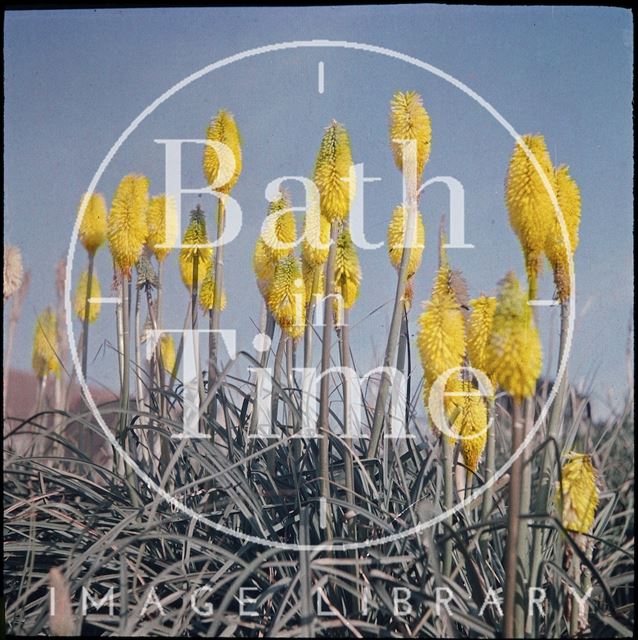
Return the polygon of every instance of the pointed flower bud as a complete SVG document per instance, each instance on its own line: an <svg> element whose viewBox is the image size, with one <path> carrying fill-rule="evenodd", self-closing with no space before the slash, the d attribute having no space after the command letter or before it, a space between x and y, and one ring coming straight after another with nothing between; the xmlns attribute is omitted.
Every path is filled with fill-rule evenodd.
<svg viewBox="0 0 638 640"><path fill-rule="evenodd" d="M280 197L269 204L269 210L263 225L261 236L265 244L265 247L270 257L271 261L275 262L289 255L293 252L297 234L296 231L296 222L294 214L290 207L289 195L282 191Z"/></svg>
<svg viewBox="0 0 638 640"><path fill-rule="evenodd" d="M489 377L490 373L487 369L486 352L489 339L492 332L493 320L497 302L496 298L482 295L470 302L471 312L468 325L467 348L467 352L470 360L471 366L483 372Z"/></svg>
<svg viewBox="0 0 638 640"><path fill-rule="evenodd" d="M388 251L391 264L398 270L399 269L404 248L406 244L406 226L407 220L404 207L399 205L394 209L387 233ZM408 272L408 278L414 275L420 266L425 243L425 229L421 213L417 211L416 224L416 233L412 243L413 247L407 248L409 252Z"/></svg>
<svg viewBox="0 0 638 640"><path fill-rule="evenodd" d="M335 258L334 285L335 293L340 293L343 299L343 304L345 309L351 308L358 298L361 278L361 270L357 253L351 238L350 230L346 227L340 233L337 239Z"/></svg>
<svg viewBox="0 0 638 640"><path fill-rule="evenodd" d="M174 340L171 334L167 333L163 333L160 337L160 352L162 360L162 365L164 369L170 376L174 377L176 374L175 370L176 358L176 354Z"/></svg>
<svg viewBox="0 0 638 640"><path fill-rule="evenodd" d="M192 291L193 285L195 257L197 256L197 273L198 287L211 267L213 251L208 238L204 213L199 206L191 212L190 221L185 233L182 244L191 246L185 246L180 250L179 263L182 280L188 289Z"/></svg>
<svg viewBox="0 0 638 640"><path fill-rule="evenodd" d="M275 264L271 259L264 241L260 235L256 243L253 255L253 269L255 274L258 287L265 300L267 300L275 271Z"/></svg>
<svg viewBox="0 0 638 640"><path fill-rule="evenodd" d="M178 225L176 204L173 198L162 195L151 198L147 211L147 226L148 230L147 245L159 262L162 262L170 252L172 247L177 243L177 231ZM160 245L170 245L164 248Z"/></svg>
<svg viewBox="0 0 638 640"><path fill-rule="evenodd" d="M81 243L89 254L94 254L101 245L105 242L107 233L107 211L104 197L98 193L92 193L88 200L84 214L80 224L79 233L79 238ZM88 194L83 197L82 202L86 198Z"/></svg>
<svg viewBox="0 0 638 640"><path fill-rule="evenodd" d="M85 317L87 292L88 282L88 271L84 271L81 276L76 291L74 303L74 309L76 314L80 321L85 322ZM99 302L89 302L88 324L93 323L99 316L101 306ZM91 298L97 298L101 297L101 291L98 278L94 272L91 282Z"/></svg>
<svg viewBox="0 0 638 640"><path fill-rule="evenodd" d="M56 315L50 307L40 314L36 321L32 357L32 367L35 374L39 379L45 378L52 373L59 377L60 373L60 363L57 356L58 346L58 334L57 319Z"/></svg>

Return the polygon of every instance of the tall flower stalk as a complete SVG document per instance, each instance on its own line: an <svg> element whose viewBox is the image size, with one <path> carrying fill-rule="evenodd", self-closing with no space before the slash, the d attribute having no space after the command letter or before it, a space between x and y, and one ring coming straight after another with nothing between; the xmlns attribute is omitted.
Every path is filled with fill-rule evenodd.
<svg viewBox="0 0 638 640"><path fill-rule="evenodd" d="M343 125L333 121L326 130L322 139L314 170L314 181L320 196L320 212L331 225L330 241L325 274L326 299L331 300L334 289L336 243L340 223L347 218L354 195L354 185L351 180L352 155L349 136ZM321 379L319 421L320 453L321 498L329 502L330 496L329 456L330 452L329 399L329 376L324 375ZM322 344L321 372L328 371L330 364L331 338L333 326L333 314L328 311L324 315L324 322ZM331 540L332 534L331 509L326 510L326 539Z"/></svg>
<svg viewBox="0 0 638 640"><path fill-rule="evenodd" d="M87 252L88 258L87 284L85 292L85 306L82 321L82 358L81 367L82 377L86 382L88 355L89 333L91 297L101 295L95 293L92 288L94 280L93 276L95 253L105 243L107 231L107 211L104 196L95 193L90 195L85 194L81 203L80 208L85 205L84 213L80 224L79 239Z"/></svg>
<svg viewBox="0 0 638 640"><path fill-rule="evenodd" d="M392 99L389 134L391 146L397 168L402 172L404 181L405 235L398 271L394 305L385 352L383 366L388 369L396 364L399 336L404 306L402 301L405 294L413 248L417 243L417 196L419 183L426 163L429 158L431 142L431 127L429 115L423 106L421 98L416 92L397 92ZM376 401L370 442L368 450L368 457L375 457L381 437L390 381L389 375L382 374Z"/></svg>
<svg viewBox="0 0 638 640"><path fill-rule="evenodd" d="M511 467L511 474L508 507L508 528L505 558L504 623L503 632L506 637L515 637L514 619L517 584L517 548L519 535L523 458L519 451L525 438L525 422L522 415L522 402L534 394L536 383L542 367L542 352L540 339L527 298L513 273L509 273L502 284L493 320L493 329L486 349L486 362L495 382L511 396L513 404L511 455L516 456Z"/></svg>
<svg viewBox="0 0 638 640"><path fill-rule="evenodd" d="M221 195L218 198L217 223L217 242L222 237L225 226L225 209L223 196L229 195L236 184L242 169L241 139L233 114L221 109L207 127L206 138L209 143L205 148L203 159L203 172L210 186ZM219 330L219 316L222 308L223 274L224 265L223 258L223 246L220 242L216 249L213 273L214 291L214 299L213 306L209 313L209 326L212 331ZM212 332L209 336L209 365L208 369L209 385L212 387L217 372L218 344L218 335ZM211 402L209 406L209 415L214 416L216 403ZM219 144L224 145L224 151L220 150Z"/></svg>

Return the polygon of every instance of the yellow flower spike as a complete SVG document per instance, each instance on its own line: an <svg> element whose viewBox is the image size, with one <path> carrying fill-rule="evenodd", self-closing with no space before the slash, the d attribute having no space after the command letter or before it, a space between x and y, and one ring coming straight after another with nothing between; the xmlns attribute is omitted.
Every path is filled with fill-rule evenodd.
<svg viewBox="0 0 638 640"><path fill-rule="evenodd" d="M433 382L440 375L450 369L461 367L465 353L465 331L463 314L459 305L451 294L444 292L439 295L433 296L432 300L426 303L425 310L418 320L419 328L417 336L417 345L424 370L427 378Z"/></svg>
<svg viewBox="0 0 638 640"><path fill-rule="evenodd" d="M241 138L236 123L232 114L224 110L220 110L207 127L206 139L212 142L224 143L229 149L234 160L234 168L232 172L229 164L220 162L220 157L216 149L206 145L204 150L203 161L203 169L205 177L211 186L219 180L226 184L215 186L214 190L228 195L235 185L241 173L242 167Z"/></svg>
<svg viewBox="0 0 638 640"><path fill-rule="evenodd" d="M488 414L486 404L477 387L469 382L462 382L462 391L464 395L460 397L460 410L456 417L453 428L457 434L465 464L472 472L476 472L487 441L487 432Z"/></svg>
<svg viewBox="0 0 638 640"><path fill-rule="evenodd" d="M264 241L260 236L256 243L253 255L253 268L256 278L258 287L265 300L267 300L269 291L271 286L275 271L275 265L271 259Z"/></svg>
<svg viewBox="0 0 638 640"><path fill-rule="evenodd" d="M387 232L388 250L391 264L398 270L400 266L405 240L405 233L406 217L403 205L398 205L394 210L392 216ZM416 231L413 246L409 248L408 274L408 278L414 275L420 266L425 243L425 229L421 213L417 211L416 226Z"/></svg>
<svg viewBox="0 0 638 640"><path fill-rule="evenodd" d="M357 253L348 228L344 228L340 233L337 239L335 258L334 285L335 293L341 293L343 300L343 305L345 309L351 308L358 298L361 278L361 270Z"/></svg>
<svg viewBox="0 0 638 640"><path fill-rule="evenodd" d="M79 233L79 238L81 243L89 254L94 254L105 241L107 233L107 210L104 198L100 193L92 193L88 200L84 214L80 224ZM84 195L80 207L85 199L88 195Z"/></svg>
<svg viewBox="0 0 638 640"><path fill-rule="evenodd" d="M291 337L297 338L304 334L306 309L304 303L306 296L304 282L299 259L292 255L278 262L275 268L275 272L268 296L268 305L273 316L282 329Z"/></svg>
<svg viewBox="0 0 638 640"><path fill-rule="evenodd" d="M61 371L60 364L57 356L58 342L57 317L52 309L49 307L38 316L36 321L33 346L32 359L32 367L35 374L39 379L45 378L52 373L59 377Z"/></svg>
<svg viewBox="0 0 638 640"><path fill-rule="evenodd" d="M509 213L510 223L521 244L525 257L531 299L536 296L536 282L542 266L542 255L545 249L546 239L555 213L551 198L539 173L521 145L516 144L510 163L506 183L506 201ZM521 138L531 151L553 188L554 178L553 168L543 135L526 135Z"/></svg>
<svg viewBox="0 0 638 640"><path fill-rule="evenodd" d="M178 227L176 203L172 197L167 198L164 194L151 198L146 214L148 234L147 241L147 245L159 262L163 261L177 242L177 231ZM159 247L166 244L171 246L167 247Z"/></svg>
<svg viewBox="0 0 638 640"><path fill-rule="evenodd" d="M324 270L317 266L313 266L302 259L302 273L305 289L305 296L304 305L307 307L311 299L315 273L316 269L319 273L318 286L314 294L323 297L325 293L325 274Z"/></svg>
<svg viewBox="0 0 638 640"><path fill-rule="evenodd" d="M487 360L486 356L487 346L492 331L493 321L497 303L496 298L483 295L470 301L471 311L468 324L467 347L467 353L470 360L471 366L481 371L490 377L490 373L487 369Z"/></svg>
<svg viewBox="0 0 638 640"><path fill-rule="evenodd" d="M201 307L204 311L213 309L214 303L214 295L215 285L212 267L209 267L201 284L200 295L199 293ZM223 311L225 309L227 301L225 291L222 290L219 311Z"/></svg>
<svg viewBox="0 0 638 640"><path fill-rule="evenodd" d="M409 91L407 92L398 92L392 97L389 136L395 163L399 170L403 172L403 144L392 142L396 140L416 140L417 146L417 179L421 176L430 155L431 139L431 124L429 115L423 106L421 97L417 92Z"/></svg>
<svg viewBox="0 0 638 640"><path fill-rule="evenodd" d="M579 243L578 231L581 213L581 201L579 188L569 173L569 167L560 165L555 171L555 186L557 199L562 212L570 243L572 257ZM555 282L560 301L565 302L570 296L569 261L566 247L564 241L562 231L555 211L545 245L545 251L548 259L553 269Z"/></svg>
<svg viewBox="0 0 638 640"><path fill-rule="evenodd" d="M182 245L193 245L189 247L183 247L180 251L179 261L181 277L186 287L191 291L193 287L193 272L195 256L198 255L198 265L197 269L198 277L198 289L201 284L206 274L211 269L213 251L212 247L204 246L210 244L208 239L204 214L199 207L192 211L190 221L183 238Z"/></svg>
<svg viewBox="0 0 638 640"><path fill-rule="evenodd" d="M272 262L275 262L289 255L293 252L297 235L295 214L290 208L290 203L288 195L282 191L280 198L274 201L269 204L269 211L262 228L262 238L267 252Z"/></svg>
<svg viewBox="0 0 638 640"><path fill-rule="evenodd" d="M351 201L354 197L355 185L349 180L352 163L352 158L349 135L344 127L334 120L324 133L316 161L314 173L314 181L320 195L320 207L321 213L330 223L344 220L348 215Z"/></svg>
<svg viewBox="0 0 638 640"><path fill-rule="evenodd" d="M119 184L112 202L108 223L107 235L111 253L115 264L116 269L129 276L131 270L141 253L147 237L146 210L148 203L149 180L145 176L131 174L124 177Z"/></svg>
<svg viewBox="0 0 638 640"><path fill-rule="evenodd" d="M304 236L301 245L302 258L308 265L317 266L323 265L327 261L330 243L330 223L327 218L321 215L318 209L307 211L304 221Z"/></svg>
<svg viewBox="0 0 638 640"><path fill-rule="evenodd" d="M556 505L562 517L563 526L569 531L586 534L591 530L599 500L599 492L596 484L597 473L588 454L569 453L567 464L562 465L562 493L560 481L556 483Z"/></svg>
<svg viewBox="0 0 638 640"><path fill-rule="evenodd" d="M176 358L176 354L174 341L172 335L167 333L165 333L160 336L160 351L164 370L173 378L176 374L175 370Z"/></svg>
<svg viewBox="0 0 638 640"><path fill-rule="evenodd" d="M494 382L502 388L516 400L521 400L534 394L537 380L542 369L542 348L538 331L534 324L531 308L527 303L527 295L521 289L515 275L510 272L502 283L493 320L492 331L485 353L485 367L489 371Z"/></svg>
<svg viewBox="0 0 638 640"><path fill-rule="evenodd" d="M81 276L76 290L74 304L74 310L78 318L84 323L85 317L86 301L88 282L88 272L84 271ZM93 323L99 316L101 306L99 302L90 302L89 307L88 320L89 324ZM101 297L101 291L98 278L93 274L91 282L91 298L97 297Z"/></svg>

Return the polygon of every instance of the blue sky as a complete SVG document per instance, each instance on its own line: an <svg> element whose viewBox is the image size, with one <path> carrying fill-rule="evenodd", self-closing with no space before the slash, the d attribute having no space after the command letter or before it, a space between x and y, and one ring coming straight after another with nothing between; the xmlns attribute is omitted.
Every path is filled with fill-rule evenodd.
<svg viewBox="0 0 638 640"><path fill-rule="evenodd" d="M521 133L544 133L554 164L567 163L580 187L583 205L579 247L576 255L577 317L570 376L580 386L595 374L597 399L602 407L611 392L617 400L626 388L628 327L633 314L632 18L628 11L611 8L396 6L383 7L114 10L109 11L11 12L5 14L5 165L4 240L20 246L33 279L16 340L14 364L28 369L35 316L47 304L54 304L54 265L68 248L79 200L107 151L132 120L150 103L177 82L206 65L247 49L283 41L317 39L348 40L387 47L423 60L458 78L491 103ZM423 70L367 52L338 49L304 49L267 54L239 62L200 78L160 106L127 140L97 186L109 202L121 177L135 171L150 177L152 194L164 192L163 150L155 138L203 138L209 119L222 107L233 111L243 136L244 170L233 194L242 206L244 228L225 253L229 304L222 324L238 331L239 347L250 347L259 315L259 299L249 260L266 208L264 189L269 180L284 175L310 175L323 129L335 117L350 131L354 160L364 163L366 174L383 179L366 187L366 235L371 242L383 241L390 213L401 198L400 176L393 164L387 137L389 101L396 90L419 91L432 119L432 153L424 178L451 174L463 183L466 196L466 238L476 249L451 251L449 259L465 273L472 295L494 292L498 280L511 268L524 275L521 253L507 220L502 188L514 140L493 118L459 90ZM395 280L384 249L362 253L363 280L360 299L352 313L353 347L362 370L381 363L390 305L373 315L369 312L392 298ZM416 281L416 300L428 299L436 263L436 229L448 206L444 187L432 187L421 202L427 230L425 257ZM97 351L104 340L114 341L113 311L105 310L92 332L92 377L108 385L115 385L115 358L109 351ZM181 327L186 299L173 255L168 258L165 320L172 328ZM202 187L201 146L184 150L183 185ZM556 351L557 310L541 309L546 351ZM98 253L97 268L105 293L112 275L106 249ZM317 92L317 62L325 62L325 92ZM76 281L86 262L79 250L73 267ZM546 274L540 294L551 298L554 284ZM187 213L197 198L185 195L182 207ZM212 221L213 199L201 200ZM410 316L413 328L421 305L415 305ZM555 354L547 366L555 367Z"/></svg>

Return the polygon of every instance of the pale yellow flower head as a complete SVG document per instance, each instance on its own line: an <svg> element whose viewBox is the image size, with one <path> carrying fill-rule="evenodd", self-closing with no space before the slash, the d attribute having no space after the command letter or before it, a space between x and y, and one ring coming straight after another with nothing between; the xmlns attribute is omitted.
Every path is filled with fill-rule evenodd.
<svg viewBox="0 0 638 640"><path fill-rule="evenodd" d="M525 256L527 273L530 286L530 297L535 297L537 279L542 266L542 256L545 249L546 239L555 213L551 197L544 183L543 179L521 145L516 144L510 163L506 183L506 201L509 213L510 223L520 242ZM554 171L543 135L526 135L521 138L537 161L550 186L554 189Z"/></svg>
<svg viewBox="0 0 638 640"><path fill-rule="evenodd" d="M206 138L209 142L225 144L230 153L227 158L216 149L208 145L205 146L203 158L203 170L209 185L217 192L229 194L235 185L241 173L242 167L241 138L233 115L227 111L221 109L207 127ZM224 184L216 184L221 181Z"/></svg>
<svg viewBox="0 0 638 640"><path fill-rule="evenodd" d="M302 259L309 265L318 266L322 265L327 261L330 244L330 223L327 218L321 215L319 209L310 209L306 214L304 221L304 236L301 244L302 250Z"/></svg>
<svg viewBox="0 0 638 640"><path fill-rule="evenodd" d="M253 269L255 274L258 287L265 300L267 300L275 271L275 264L271 258L264 241L260 236L256 242L253 257Z"/></svg>
<svg viewBox="0 0 638 640"><path fill-rule="evenodd" d="M109 216L107 233L109 245L116 269L128 276L140 255L147 237L146 210L148 202L149 179L143 176L130 174L124 177L119 184L113 199Z"/></svg>
<svg viewBox="0 0 638 640"><path fill-rule="evenodd" d="M417 336L417 345L425 375L430 381L434 381L438 376L450 369L462 366L465 353L465 332L464 319L459 305L451 294L445 292L440 295L433 296L432 300L425 304L425 310L418 319L419 329Z"/></svg>
<svg viewBox="0 0 638 640"><path fill-rule="evenodd" d="M348 216L351 202L354 197L355 187L354 183L350 178L350 171L353 164L349 136L345 128L334 120L324 133L316 161L314 175L314 181L320 195L320 205L321 213L330 223L343 220Z"/></svg>
<svg viewBox="0 0 638 640"><path fill-rule="evenodd" d="M263 225L261 235L267 252L270 257L271 261L275 262L291 254L294 250L296 239L296 222L287 193L281 192L280 197L269 204L269 210Z"/></svg>
<svg viewBox="0 0 638 640"><path fill-rule="evenodd" d="M51 308L47 308L38 317L36 321L33 346L32 359L32 367L35 374L39 379L45 378L50 374L60 375L61 368L59 360L57 356L58 346L57 316Z"/></svg>
<svg viewBox="0 0 638 640"><path fill-rule="evenodd" d="M162 365L165 371L173 378L176 374L175 370L176 358L176 354L174 340L171 334L167 333L163 333L160 337L160 352L162 360Z"/></svg>
<svg viewBox="0 0 638 640"><path fill-rule="evenodd" d="M421 97L417 92L410 91L406 92L397 92L393 97L391 103L391 110L389 136L395 163L399 170L403 172L403 144L394 140L416 140L416 168L417 178L421 178L425 165L430 157L431 137L431 127L430 118L422 103Z"/></svg>
<svg viewBox="0 0 638 640"><path fill-rule="evenodd" d="M98 193L93 193L89 198L80 224L79 233L79 237L80 241L89 254L94 254L101 245L105 242L107 233L107 210L105 201L103 195ZM84 194L80 207L81 207L88 195Z"/></svg>
<svg viewBox="0 0 638 640"><path fill-rule="evenodd" d="M199 207L191 212L191 217L190 222L185 232L182 244L191 246L185 246L180 250L179 263L182 280L188 289L192 290L194 282L194 272L195 258L197 255L197 275L198 287L201 285L206 273L210 270L211 266L213 251L212 247L206 245L210 244L207 234L205 218L202 210Z"/></svg>
<svg viewBox="0 0 638 640"><path fill-rule="evenodd" d="M340 233L337 239L335 258L334 285L335 293L340 293L343 299L343 305L345 309L351 308L358 298L361 278L361 270L357 253L348 228L344 228Z"/></svg>
<svg viewBox="0 0 638 640"><path fill-rule="evenodd" d="M493 321L497 303L496 298L483 295L470 301L471 311L468 324L467 347L467 351L471 366L483 372L489 377L490 373L487 369L487 345L492 332Z"/></svg>
<svg viewBox="0 0 638 640"><path fill-rule="evenodd" d="M492 330L485 352L485 366L494 382L507 392L516 400L521 400L534 394L537 380L542 369L542 348L538 331L534 323L531 308L527 303L527 295L521 289L515 275L510 272L506 277L502 285L493 319Z"/></svg>
<svg viewBox="0 0 638 640"><path fill-rule="evenodd" d="M599 491L596 484L597 474L589 455L572 452L568 456L568 461L562 467L562 492L560 482L556 482L556 504L564 526L567 530L585 534L590 532L594 521L596 511L599 501Z"/></svg>
<svg viewBox="0 0 638 640"><path fill-rule="evenodd" d="M175 201L172 197L168 197L164 195L160 195L151 198L147 211L147 227L148 231L147 244L159 262L162 262L176 244L178 239L178 230L177 209ZM161 245L169 245L165 247Z"/></svg>
<svg viewBox="0 0 638 640"><path fill-rule="evenodd" d="M78 318L83 322L85 321L86 302L88 283L88 271L84 271L81 276L76 289L74 304L74 310ZM101 306L99 302L89 302L88 323L93 323L99 316ZM91 287L90 298L101 298L101 291L98 279L94 272L91 281Z"/></svg>
<svg viewBox="0 0 638 640"><path fill-rule="evenodd" d="M387 240L389 256L391 264L397 269L399 269L405 244L405 240L407 219L403 205L398 205L394 210L392 216L387 232ZM425 229L421 213L417 211L415 234L412 244L413 246L409 248L408 277L414 275L420 266L425 245Z"/></svg>
<svg viewBox="0 0 638 640"><path fill-rule="evenodd" d="M274 318L283 330L291 337L297 338L303 335L306 321L306 312L305 303L306 295L300 260L291 254L277 263L272 283L268 296L268 306Z"/></svg>
<svg viewBox="0 0 638 640"><path fill-rule="evenodd" d="M200 304L203 310L207 311L213 309L214 305L215 283L213 275L212 265L208 270L202 282L199 296L200 298ZM218 310L222 311L225 309L227 301L225 291L222 289Z"/></svg>
<svg viewBox="0 0 638 640"><path fill-rule="evenodd" d="M581 214L581 200L578 186L569 173L569 167L560 165L555 171L555 186L557 199L561 210L567 231L570 244L571 253L572 257L579 243L578 231ZM546 240L545 251L548 259L553 268L554 278L560 300L564 302L570 297L569 259L557 213L555 211Z"/></svg>

